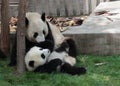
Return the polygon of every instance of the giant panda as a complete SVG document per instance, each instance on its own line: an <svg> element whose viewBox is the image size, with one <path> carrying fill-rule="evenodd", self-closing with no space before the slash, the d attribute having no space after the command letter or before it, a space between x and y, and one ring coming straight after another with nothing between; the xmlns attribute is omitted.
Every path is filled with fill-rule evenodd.
<svg viewBox="0 0 120 86"><path fill-rule="evenodd" d="M47 35L49 31L48 30L46 23L45 25L42 19L42 16L39 14L35 12L36 13L32 12L27 12L29 13L26 13L25 23L26 27L25 42L26 48L25 46L26 50L24 51L28 52L33 46L43 47L41 48L46 48L50 49L51 53L52 52L54 47L53 40L45 40L45 38L47 38L51 37L49 33L49 35ZM10 64L9 62L8 66L15 66L16 64L16 58L17 48L16 50L17 46L17 39L16 34L17 34L16 32L12 48L11 57L10 55L11 59L10 57Z"/></svg>
<svg viewBox="0 0 120 86"><path fill-rule="evenodd" d="M27 39L29 39L34 42L40 43L44 41L52 41L53 46L54 44L53 48L54 50L61 46L62 43L65 42L68 44L69 48L68 53L71 57L70 60L73 56L74 59L76 56L76 48L74 40L70 38L64 37L63 35L59 30L59 29L50 23L46 21L45 13L44 13L41 15L37 13L31 12L33 13L28 13L27 16L26 23L26 27L28 27L27 32ZM36 23L36 18L33 17L37 17L38 15L39 20L40 21ZM35 24L39 24L39 26L39 28L37 27L34 26L38 26L38 25ZM34 34L34 38L33 36Z"/></svg>
<svg viewBox="0 0 120 86"><path fill-rule="evenodd" d="M26 53L25 58L25 64L28 71L34 71L37 67L42 66L46 63L47 58L50 54L50 50L48 49L44 49L40 47L36 46L33 47Z"/></svg>
<svg viewBox="0 0 120 86"><path fill-rule="evenodd" d="M35 12L28 12L27 14L26 12L26 17L25 21L26 27L26 38L25 36L26 42L26 52L29 51L30 48L34 46L42 47L43 48L47 48L51 50L51 52L61 46L61 44L65 41L66 41L69 47L68 54L68 55L72 57L69 59L73 58L77 59L75 58L76 56L76 47L74 41L70 38L65 38L59 30L59 29L54 26L50 23L46 21L45 14L44 12L41 16L39 13ZM12 66L16 64L16 39L13 45L13 48L11 56L11 60L9 65Z"/></svg>
<svg viewBox="0 0 120 86"><path fill-rule="evenodd" d="M31 48L28 52L25 57L25 61L26 67L28 71L32 71L42 73L51 73L57 71L70 74L72 75L76 75L77 73L77 75L84 74L86 73L86 69L82 67L78 67L74 66L75 59L74 59L69 56L67 52L68 50L68 46L65 42L61 44L61 46L51 53L49 53L49 49L43 49L39 47L36 46ZM71 58L72 59L72 62L70 62L71 60L67 58Z"/></svg>

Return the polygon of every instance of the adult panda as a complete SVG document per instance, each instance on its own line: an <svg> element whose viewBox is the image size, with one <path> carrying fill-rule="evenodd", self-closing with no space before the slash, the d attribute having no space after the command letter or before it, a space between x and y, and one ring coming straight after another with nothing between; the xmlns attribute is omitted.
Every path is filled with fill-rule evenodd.
<svg viewBox="0 0 120 86"><path fill-rule="evenodd" d="M35 46L30 49L27 53L25 57L25 61L26 67L28 71L32 71L42 73L51 73L57 71L70 74L72 75L76 75L77 73L77 75L84 74L86 73L86 69L82 67L77 67L72 64L71 65L70 59L66 59L69 58L73 59L67 54L68 46L65 42L61 44L61 46L51 53L50 53L49 49L43 49L39 47ZM63 50L60 49L62 48ZM73 62L74 64L74 61Z"/></svg>
<svg viewBox="0 0 120 86"><path fill-rule="evenodd" d="M35 42L39 43L47 40L49 41L53 41L52 42L54 45L54 49L58 48L62 42L66 41L69 45L69 54L74 57L76 57L76 47L73 39L65 37L63 35L57 27L46 21L45 13L44 12L41 16L39 13L34 12L30 12L26 14L26 25L27 29L26 34L27 40L32 41L30 42Z"/></svg>
<svg viewBox="0 0 120 86"><path fill-rule="evenodd" d="M66 41L69 46L68 55L72 57L73 59L77 59L75 58L76 56L76 49L75 44L73 40L69 38L65 38L61 33L58 28L57 28L48 22L47 22L45 17L45 13L44 12L41 16L39 13L33 12L30 12L26 13L26 20L25 18L26 22L25 20L26 28L27 28L26 31L26 52L29 51L30 48L34 46L42 47L43 48L47 48L51 50L51 52L56 49L65 41ZM11 66L16 65L16 41L15 39L15 43L14 41L11 57L11 60L9 64Z"/></svg>
<svg viewBox="0 0 120 86"><path fill-rule="evenodd" d="M46 48L50 49L51 53L52 52L54 47L53 40L45 40L46 38L51 39L50 36L51 38L50 34L48 35L47 36L48 32L48 28L47 25L43 22L42 17L41 15L35 12L30 12L26 13L25 23L26 27L25 43L26 47L26 52L27 52L34 46L43 47L41 48ZM17 39L16 35L17 33L15 35L15 39L13 43L11 56L10 60L10 64L9 62L8 66L15 66L16 64L16 58L17 48L16 50L17 46Z"/></svg>
<svg viewBox="0 0 120 86"><path fill-rule="evenodd" d="M62 33L60 32L58 28L54 26L50 23L46 21L45 13L44 13L41 15L37 13L32 13L34 12L30 13L27 15L27 19L29 19L25 21L27 21L26 24L27 28L28 26L27 33L27 39L31 39L31 41L34 40L33 42L42 43L40 42L47 41L52 41L52 43L54 46L53 48L54 50L61 46L62 43L65 42L67 43L69 47L68 54L68 55L72 57L69 59L73 58L76 62L76 48L74 40L70 38L64 37ZM33 14L37 14L36 16L39 15L39 17L38 17L40 22L38 23L36 23L34 16L36 15ZM38 25L35 25L33 24L39 24L39 26L39 28L36 28L36 26L38 26ZM76 63L75 61L74 65ZM33 36L34 34L34 38Z"/></svg>

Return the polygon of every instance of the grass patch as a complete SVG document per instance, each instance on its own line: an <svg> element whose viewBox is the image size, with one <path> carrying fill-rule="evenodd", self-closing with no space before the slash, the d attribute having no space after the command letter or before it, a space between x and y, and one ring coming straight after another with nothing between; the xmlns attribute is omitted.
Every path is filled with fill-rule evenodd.
<svg viewBox="0 0 120 86"><path fill-rule="evenodd" d="M50 74L42 73L43 74L38 73L26 72L19 77L14 76L13 72L15 71L15 68L13 68L7 67L8 61L7 59L3 60L0 59L0 86L120 86L120 56L99 56L85 55L81 55L77 57L78 59L77 66L82 66L86 67L87 71L87 74L78 76L79 75L72 76L67 74L59 73L54 73ZM95 65L98 64L99 64L100 62L100 65ZM101 64L101 63L105 63L106 64Z"/></svg>

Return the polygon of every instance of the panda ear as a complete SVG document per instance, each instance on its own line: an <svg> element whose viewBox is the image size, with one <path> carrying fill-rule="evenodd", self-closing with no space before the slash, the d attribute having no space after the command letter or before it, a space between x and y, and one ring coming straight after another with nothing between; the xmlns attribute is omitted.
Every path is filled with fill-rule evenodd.
<svg viewBox="0 0 120 86"><path fill-rule="evenodd" d="M45 14L46 13L42 13L41 18L44 22L46 21Z"/></svg>

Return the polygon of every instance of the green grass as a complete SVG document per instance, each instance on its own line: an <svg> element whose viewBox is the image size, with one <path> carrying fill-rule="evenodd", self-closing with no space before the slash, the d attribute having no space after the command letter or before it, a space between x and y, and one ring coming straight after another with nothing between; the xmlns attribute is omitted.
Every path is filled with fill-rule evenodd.
<svg viewBox="0 0 120 86"><path fill-rule="evenodd" d="M8 64L8 60L1 60L0 58L0 86L120 86L120 56L99 56L85 55L82 55L78 56L78 61L77 66L82 66L86 67L87 71L87 74L78 76L79 75L72 76L67 74L59 73L46 74L46 73L41 74L39 73L26 72L19 77L16 77L13 73L15 70L15 68L11 68L6 66ZM104 63L106 64L96 66L97 63Z"/></svg>

